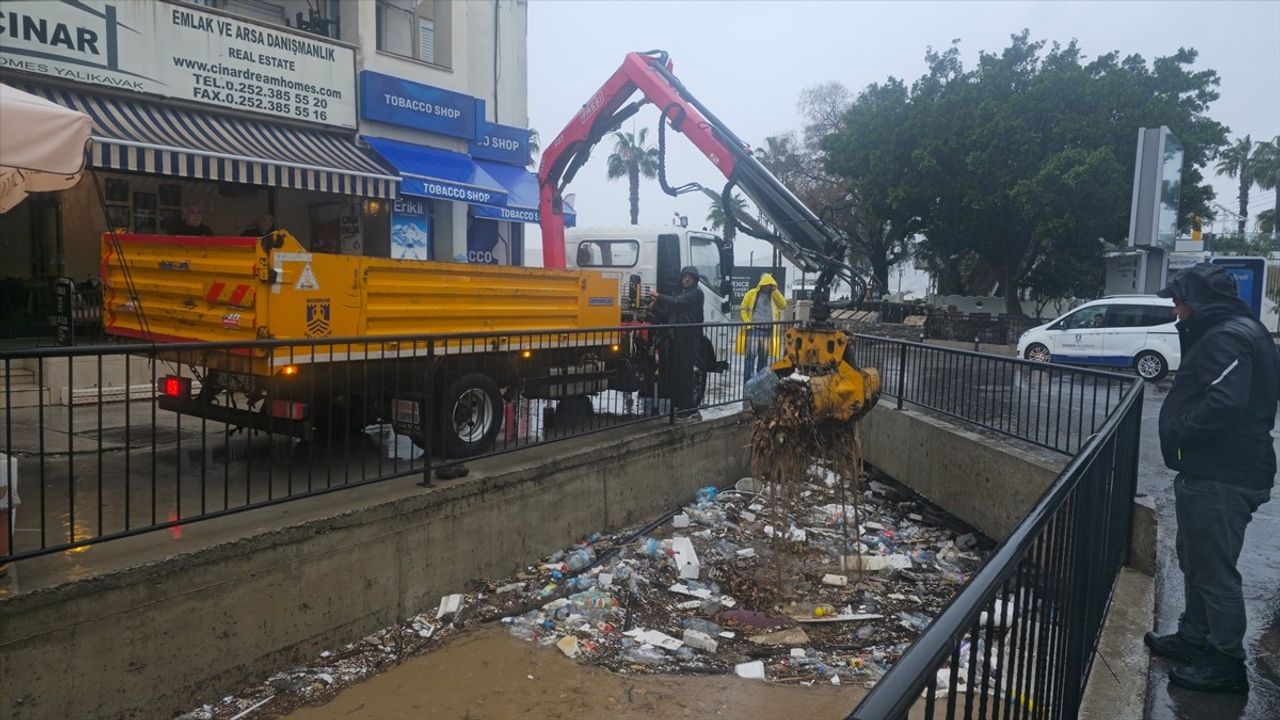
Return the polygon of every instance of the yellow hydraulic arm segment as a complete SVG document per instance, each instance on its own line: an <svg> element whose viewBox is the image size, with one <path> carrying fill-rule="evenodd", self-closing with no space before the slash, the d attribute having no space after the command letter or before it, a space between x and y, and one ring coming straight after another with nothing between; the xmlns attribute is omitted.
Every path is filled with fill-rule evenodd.
<svg viewBox="0 0 1280 720"><path fill-rule="evenodd" d="M853 363L849 337L842 331L831 327L812 323L799 328L791 328L786 331L782 358L771 366L778 374L801 373L809 376L815 412L818 417L846 421L864 416L877 402L881 389L880 376L876 369L860 369Z"/></svg>

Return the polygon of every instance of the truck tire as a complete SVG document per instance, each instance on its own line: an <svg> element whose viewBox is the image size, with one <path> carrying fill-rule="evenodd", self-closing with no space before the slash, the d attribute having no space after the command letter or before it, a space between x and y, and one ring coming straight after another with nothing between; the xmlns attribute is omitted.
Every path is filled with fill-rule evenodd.
<svg viewBox="0 0 1280 720"><path fill-rule="evenodd" d="M470 457L481 454L491 449L502 425L503 405L498 385L491 377L472 371L448 382L441 396L437 425L442 442L441 448L446 457L455 458Z"/></svg>

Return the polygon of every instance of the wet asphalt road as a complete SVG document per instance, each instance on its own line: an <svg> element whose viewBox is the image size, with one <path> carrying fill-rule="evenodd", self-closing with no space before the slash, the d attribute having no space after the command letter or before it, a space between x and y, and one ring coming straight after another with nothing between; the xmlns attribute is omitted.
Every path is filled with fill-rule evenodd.
<svg viewBox="0 0 1280 720"><path fill-rule="evenodd" d="M1280 502L1273 500L1259 508L1248 528L1238 568L1243 577L1244 596L1248 615L1248 632L1245 640L1252 689L1249 697L1198 693L1168 685L1166 661L1157 658L1152 660L1145 715L1151 720L1274 720L1280 717ZM1160 407L1172 383L1168 380L1148 385L1145 401L1138 492L1154 497L1159 524L1158 567L1156 582L1156 625L1161 633L1176 629L1178 617L1183 607L1182 580L1174 549L1176 526L1174 514L1173 480L1175 473L1165 468L1160 455L1157 424Z"/></svg>

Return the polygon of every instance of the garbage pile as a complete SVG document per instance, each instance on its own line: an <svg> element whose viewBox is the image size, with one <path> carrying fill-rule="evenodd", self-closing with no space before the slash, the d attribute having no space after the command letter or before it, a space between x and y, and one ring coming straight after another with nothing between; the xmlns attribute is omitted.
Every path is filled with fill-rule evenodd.
<svg viewBox="0 0 1280 720"><path fill-rule="evenodd" d="M555 648L572 659L622 672L735 673L743 677L801 684L875 681L901 654L980 564L979 539L971 532L950 530L949 519L886 483L873 480L862 498L859 522L853 525L833 472L817 465L796 485L786 523L770 522L768 494L755 478L745 478L730 490L703 489L695 502L637 536L585 541L508 580L485 584L476 597L480 614L499 613L512 636ZM786 570L781 588L775 583L774 562L781 551Z"/></svg>
<svg viewBox="0 0 1280 720"><path fill-rule="evenodd" d="M442 596L435 612L417 615L334 650L326 650L308 664L284 670L243 691L179 716L183 720L275 717L303 705L322 703L345 687L434 648L468 630L500 621L512 636L539 644L581 662L625 673L733 673L746 678L801 685L855 682L873 684L941 610L982 561L981 552L992 545L887 479L867 479L856 522L842 502L837 475L824 465L813 465L791 489L794 497L784 523L771 521L769 492L756 478L745 478L727 489L703 488L692 503L650 525L602 536L592 535L505 579L478 582L471 592ZM774 560L780 551L786 571L781 587L776 584Z"/></svg>

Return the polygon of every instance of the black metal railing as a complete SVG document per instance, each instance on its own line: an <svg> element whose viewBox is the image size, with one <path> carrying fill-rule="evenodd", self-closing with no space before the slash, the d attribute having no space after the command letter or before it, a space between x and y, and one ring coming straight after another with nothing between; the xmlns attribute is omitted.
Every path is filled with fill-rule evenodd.
<svg viewBox="0 0 1280 720"><path fill-rule="evenodd" d="M984 344L1016 345L1023 333L1048 321L1037 318L1000 314L996 315L977 313L962 314L934 311L927 314L924 324L924 337L931 339L964 342L976 342Z"/></svg>
<svg viewBox="0 0 1280 720"><path fill-rule="evenodd" d="M1068 366L1042 363L860 334L852 346L858 366L879 368L884 393L895 398L899 408L909 405L920 407L1065 454L1076 454L1122 403L1125 394L1135 381L1134 376Z"/></svg>
<svg viewBox="0 0 1280 720"><path fill-rule="evenodd" d="M920 636L850 715L851 720L895 720L908 717L1023 718L1077 718L1118 572L1127 559L1136 481L1144 386L1131 380L1114 411L1090 438L1028 514L934 622Z"/></svg>
<svg viewBox="0 0 1280 720"><path fill-rule="evenodd" d="M0 561L45 554L412 474L429 483L435 468L656 419L675 422L679 403L708 409L739 403L747 376L776 359L786 322L752 332L742 324L671 327L631 326L573 331L249 342L145 344L1 351L0 451L14 459L17 472L0 481L23 499L15 522L0 529ZM886 394L897 400L1066 453L1076 452L1120 402L1129 378L1097 371L1028 362L863 335L853 345L856 364L880 369ZM682 401L652 361L674 334L691 332L698 347L693 396Z"/></svg>
<svg viewBox="0 0 1280 720"><path fill-rule="evenodd" d="M713 408L740 402L749 359L763 366L775 361L787 323L777 323L743 343L754 355L739 352L738 339L749 334L744 325L638 326L543 332L205 343L127 344L0 351L0 452L14 459L17 472L0 479L6 498L22 497L13 522L0 525L0 562L46 554L389 479L415 475L429 483L433 470L481 457L654 420L675 422L680 409ZM680 334L696 347L693 393L685 399L654 362Z"/></svg>

